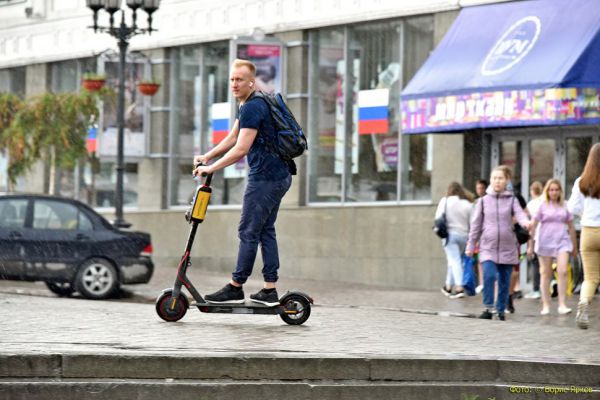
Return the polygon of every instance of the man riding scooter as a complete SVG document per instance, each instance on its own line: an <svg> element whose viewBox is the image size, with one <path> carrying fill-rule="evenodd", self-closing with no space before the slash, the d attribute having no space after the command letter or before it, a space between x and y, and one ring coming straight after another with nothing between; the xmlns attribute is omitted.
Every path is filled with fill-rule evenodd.
<svg viewBox="0 0 600 400"><path fill-rule="evenodd" d="M211 303L244 303L243 286L252 272L259 244L261 245L263 265L264 288L249 297L252 301L270 306L280 304L275 284L278 280L279 258L274 224L276 220L281 201L291 184L291 174L295 173L294 161L285 161L274 152L270 151L267 144L274 141L276 132L269 108L265 101L254 95L255 89L256 67L251 61L236 59L231 66L230 83L232 94L240 102L239 111L232 128L228 135L215 147L205 154L194 156L194 165L205 164L217 157L223 156L212 164L198 166L192 171L195 176L213 173L235 163L246 155L249 167L247 186L244 196L239 231L240 243L236 266L229 283L216 292L205 296L205 300Z"/></svg>

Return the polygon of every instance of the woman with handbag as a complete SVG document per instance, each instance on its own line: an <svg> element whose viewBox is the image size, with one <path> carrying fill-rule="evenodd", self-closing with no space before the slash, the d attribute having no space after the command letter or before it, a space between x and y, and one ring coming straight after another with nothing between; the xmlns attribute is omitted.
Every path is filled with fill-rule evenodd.
<svg viewBox="0 0 600 400"><path fill-rule="evenodd" d="M436 219L440 218L445 215L448 237L445 239L444 248L447 260L447 272L445 284L440 291L448 297L455 299L466 296L462 285L463 279L463 271L462 256L464 252L469 228L469 222L471 217L473 196L469 193L457 182L452 182L448 187L445 197L441 199L435 214Z"/></svg>
<svg viewBox="0 0 600 400"><path fill-rule="evenodd" d="M581 216L581 235L580 248L584 273L584 280L580 294L580 299L575 320L579 328L587 329L589 325L589 307L600 281L600 161L600 143L596 143L591 148L581 176L575 181L568 204L568 209L572 214Z"/></svg>
<svg viewBox="0 0 600 400"><path fill-rule="evenodd" d="M521 226L529 228L529 220L518 201L514 201L514 194L506 189L511 177L510 170L504 166L500 166L493 169L491 176L491 184L485 195L477 204L471 224L467 246L466 255L471 257L478 241L480 251L479 256L483 265L484 275L483 303L485 308L479 318L486 319L492 319L494 305L500 320L505 320L505 311L508 299L510 279L512 274L513 265L518 264L517 241L512 222L513 215ZM498 282L497 298L494 302L494 291L496 279Z"/></svg>
<svg viewBox="0 0 600 400"><path fill-rule="evenodd" d="M546 184L543 191L543 200L533 218L531 229L534 233L539 223L539 231L534 242L534 248L529 244L528 249L528 256L532 255L534 250L539 259L541 279L540 284L543 305L540 314L547 316L550 312L550 282L552 274L552 260L556 258L558 278L558 314L563 315L572 311L566 304L567 276L568 261L570 253L576 259L576 235L572 216L564 204L564 196L560 182L556 179L549 179Z"/></svg>

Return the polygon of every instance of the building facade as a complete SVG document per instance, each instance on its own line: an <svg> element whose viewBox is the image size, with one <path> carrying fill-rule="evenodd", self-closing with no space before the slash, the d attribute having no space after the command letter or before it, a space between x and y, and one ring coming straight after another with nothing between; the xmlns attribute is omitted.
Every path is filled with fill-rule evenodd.
<svg viewBox="0 0 600 400"><path fill-rule="evenodd" d="M189 229L182 216L197 183L191 179L192 157L216 144L229 127L234 105L228 89L229 64L237 56L255 61L262 88L282 92L307 133L310 151L298 160L299 171L278 215L278 231L283 275L414 288L437 288L446 270L442 246L431 230L435 207L450 182L457 181L472 189L476 179L488 176L490 168L502 162L512 165L523 194L531 181L559 177L568 187L579 174L588 148L600 138L597 123L567 125L471 127L447 130L425 129L414 134L406 134L402 96L405 89L432 55L463 9L518 3L509 1L391 0L261 0L233 1L163 0L154 18L155 33L132 38L126 77L125 220L152 234L157 266L176 266ZM84 72L106 74L108 85L116 88L117 58L115 38L90 30L92 12L79 0L0 0L0 89L26 97L49 91L77 91ZM237 225L245 181L245 165L241 162L215 175L210 211L195 243L193 263L229 273L234 264L237 251ZM94 155L72 171L58 171L56 193L81 198L110 217L113 206L116 146L116 109L106 101L96 130L98 140ZM43 165L18 181L18 190L47 191L49 179ZM151 98L138 94L134 83L145 77L161 81L159 93ZM6 190L6 159L0 155L0 190ZM101 13L100 24L107 24L106 15Z"/></svg>

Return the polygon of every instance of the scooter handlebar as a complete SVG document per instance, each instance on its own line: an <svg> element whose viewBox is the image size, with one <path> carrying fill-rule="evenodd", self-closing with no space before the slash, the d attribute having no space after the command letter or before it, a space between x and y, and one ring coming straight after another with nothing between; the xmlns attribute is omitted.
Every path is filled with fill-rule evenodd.
<svg viewBox="0 0 600 400"><path fill-rule="evenodd" d="M210 174L206 173L202 173L201 176L205 178L204 185L209 186L210 186L213 174L211 172ZM195 163L195 168L199 167L200 166L205 166L208 164L201 163L197 163L196 165Z"/></svg>

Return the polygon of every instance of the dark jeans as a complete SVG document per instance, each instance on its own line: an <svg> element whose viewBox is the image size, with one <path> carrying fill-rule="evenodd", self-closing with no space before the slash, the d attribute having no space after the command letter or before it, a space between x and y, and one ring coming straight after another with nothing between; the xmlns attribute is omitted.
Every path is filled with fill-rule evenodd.
<svg viewBox="0 0 600 400"><path fill-rule="evenodd" d="M483 262L484 285L483 294L483 303L486 308L490 310L495 306L498 313L504 313L508 299L510 282L513 266L508 264L497 264L492 261L488 260ZM498 281L498 289L496 302L494 302L495 282Z"/></svg>
<svg viewBox="0 0 600 400"><path fill-rule="evenodd" d="M282 198L291 186L291 175L284 179L276 181L248 181L244 196L241 218L239 226L239 235L240 243L236 268L232 275L233 281L243 285L251 274L256 257L258 247L260 243L263 262L263 267L262 271L265 282L274 282L278 280L279 259L275 228L274 226Z"/></svg>

